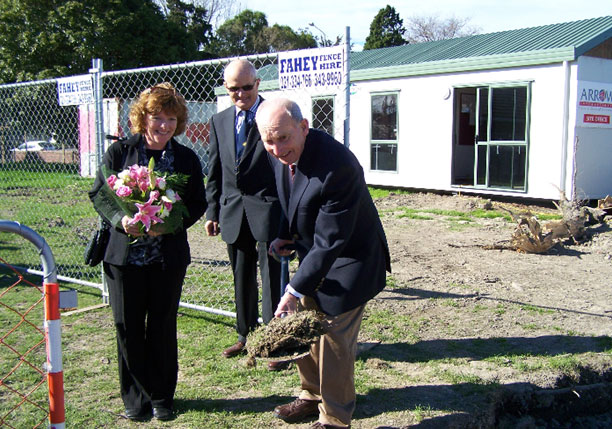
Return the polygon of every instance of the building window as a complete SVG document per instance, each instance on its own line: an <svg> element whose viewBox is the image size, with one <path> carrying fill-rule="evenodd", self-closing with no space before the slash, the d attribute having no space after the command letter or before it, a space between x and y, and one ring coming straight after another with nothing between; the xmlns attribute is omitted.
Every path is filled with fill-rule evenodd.
<svg viewBox="0 0 612 429"><path fill-rule="evenodd" d="M398 131L398 122L397 93L387 93L383 94L373 94L371 100L371 170L388 171L397 171L397 153Z"/></svg>
<svg viewBox="0 0 612 429"><path fill-rule="evenodd" d="M334 96L328 97L317 97L312 99L312 127L324 131L334 137Z"/></svg>

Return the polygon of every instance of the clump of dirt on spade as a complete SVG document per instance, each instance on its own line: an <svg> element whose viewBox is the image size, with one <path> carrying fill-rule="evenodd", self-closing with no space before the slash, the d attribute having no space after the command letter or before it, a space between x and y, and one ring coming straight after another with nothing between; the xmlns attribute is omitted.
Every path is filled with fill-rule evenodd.
<svg viewBox="0 0 612 429"><path fill-rule="evenodd" d="M274 318L266 325L262 325L249 334L247 344L248 366L255 366L255 358L265 358L269 360L291 360L307 352L311 344L319 339L327 331L323 314L312 310L300 311L283 318Z"/></svg>

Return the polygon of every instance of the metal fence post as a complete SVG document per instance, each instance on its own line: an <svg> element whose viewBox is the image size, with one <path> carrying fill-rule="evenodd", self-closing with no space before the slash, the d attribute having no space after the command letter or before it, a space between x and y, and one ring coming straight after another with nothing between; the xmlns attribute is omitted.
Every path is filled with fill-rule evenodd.
<svg viewBox="0 0 612 429"><path fill-rule="evenodd" d="M89 71L92 76L94 96L95 127L96 139L96 154L97 166L101 163L103 152L104 154L104 137L103 104L103 97L101 76L103 71L103 63L101 59L92 59L92 67Z"/></svg>
<svg viewBox="0 0 612 429"><path fill-rule="evenodd" d="M351 57L350 48L350 28L348 25L345 29L345 64L346 76L344 80L345 84L345 108L344 131L344 145L349 148L350 145L350 92L351 88L350 77L350 55Z"/></svg>
<svg viewBox="0 0 612 429"><path fill-rule="evenodd" d="M96 167L101 164L103 155L105 150L105 137L104 126L103 103L103 94L102 81L103 63L102 59L96 59L98 58L92 60L92 68L88 71L92 74L94 97L95 127L96 147ZM103 272L103 266L101 263L100 268L102 280L102 297L103 303L108 304L109 300L108 287L106 283L106 279ZM98 221L98 227L101 227L101 218Z"/></svg>

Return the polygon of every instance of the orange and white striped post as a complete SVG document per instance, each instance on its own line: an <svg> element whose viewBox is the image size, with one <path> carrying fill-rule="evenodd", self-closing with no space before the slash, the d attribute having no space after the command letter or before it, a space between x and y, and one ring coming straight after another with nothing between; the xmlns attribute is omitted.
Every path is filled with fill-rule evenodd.
<svg viewBox="0 0 612 429"><path fill-rule="evenodd" d="M30 228L17 222L0 219L0 231L15 233L28 240L36 246L40 255L44 273L44 297L45 319L44 323L47 360L46 364L49 395L49 429L65 429L65 411L63 377L61 340L60 305L60 298L59 285L57 281L57 267L51 250L44 238Z"/></svg>
<svg viewBox="0 0 612 429"><path fill-rule="evenodd" d="M49 429L65 429L65 412L62 359L61 338L61 329L59 305L59 287L58 283L44 283L45 303L45 331L47 358L48 386L49 390Z"/></svg>

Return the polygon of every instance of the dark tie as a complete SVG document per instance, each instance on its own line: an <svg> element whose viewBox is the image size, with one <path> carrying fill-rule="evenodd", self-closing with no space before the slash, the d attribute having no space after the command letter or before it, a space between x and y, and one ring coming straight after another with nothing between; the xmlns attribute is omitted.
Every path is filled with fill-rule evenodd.
<svg viewBox="0 0 612 429"><path fill-rule="evenodd" d="M252 124L252 112L248 111L242 111L238 114L244 117L240 127L237 131L236 138L236 161L239 161L246 146L246 143L249 131Z"/></svg>
<svg viewBox="0 0 612 429"><path fill-rule="evenodd" d="M290 164L288 165L289 169L289 179L290 179L286 188L286 195L287 199L289 199L291 195L293 186L295 173L296 169L296 165L294 164Z"/></svg>

